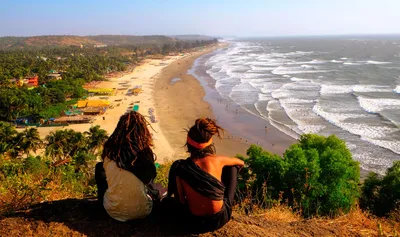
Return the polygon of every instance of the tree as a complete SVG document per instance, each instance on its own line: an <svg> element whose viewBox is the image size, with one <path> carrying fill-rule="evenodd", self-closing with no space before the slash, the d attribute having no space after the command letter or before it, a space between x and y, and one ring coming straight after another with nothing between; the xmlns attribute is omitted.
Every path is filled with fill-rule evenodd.
<svg viewBox="0 0 400 237"><path fill-rule="evenodd" d="M43 144L41 138L40 140L40 135L37 129L35 128L28 128L30 129L26 129L22 132L18 133L16 139L20 150L22 150L26 155L28 157L31 151L35 152L38 150L37 149L41 148Z"/></svg>
<svg viewBox="0 0 400 237"><path fill-rule="evenodd" d="M105 130L101 129L99 125L98 125L90 127L89 131L84 132L84 133L87 137L87 147L89 151L89 152L94 153L100 149L98 148L101 148L108 137L107 133Z"/></svg>
<svg viewBox="0 0 400 237"><path fill-rule="evenodd" d="M45 154L51 158L56 162L62 160L68 159L72 159L75 155L81 151L87 151L86 143L86 139L84 135L71 129L67 129L65 130L58 130L49 134L45 139L47 143Z"/></svg>
<svg viewBox="0 0 400 237"><path fill-rule="evenodd" d="M16 128L15 130L14 126L9 123L0 121L0 154L3 154L10 151L14 148L14 140L17 133Z"/></svg>
<svg viewBox="0 0 400 237"><path fill-rule="evenodd" d="M64 153L65 147L66 147L68 142L68 138L65 136L65 132L62 130L56 130L58 131L53 131L48 135L47 135L45 139L47 144L46 143L45 155L51 158L53 161L57 161L63 159L65 156L65 151Z"/></svg>
<svg viewBox="0 0 400 237"><path fill-rule="evenodd" d="M395 161L392 167L388 168L386 175L382 177L375 173L371 172L365 180L362 189L362 194L360 200L360 206L364 209L368 210L379 216L384 216L396 211L399 212L400 202L400 161Z"/></svg>
<svg viewBox="0 0 400 237"><path fill-rule="evenodd" d="M359 195L359 164L352 160L351 154L347 148L344 142L335 136L325 137L313 134L302 135L298 143L291 146L285 152L283 158L269 153L265 151L260 147L252 145L247 152L248 157L244 160L248 164L249 170L241 176L245 182L249 183L254 195L255 190L261 190L266 187L266 192L261 195L269 197L267 201L272 200L276 200L287 201L289 205L298 210L301 210L304 216L308 217L316 215L337 215L341 212L348 212L356 202ZM250 181L252 177L256 181Z"/></svg>

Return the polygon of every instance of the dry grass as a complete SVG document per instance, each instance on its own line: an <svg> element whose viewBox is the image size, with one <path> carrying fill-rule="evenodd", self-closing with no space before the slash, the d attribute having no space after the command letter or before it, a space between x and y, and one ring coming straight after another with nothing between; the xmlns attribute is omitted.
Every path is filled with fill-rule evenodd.
<svg viewBox="0 0 400 237"><path fill-rule="evenodd" d="M278 205L270 209L266 210L266 212L262 214L267 220L281 222L291 222L298 221L302 220L301 214L293 212L292 208L289 207L285 205Z"/></svg>
<svg viewBox="0 0 400 237"><path fill-rule="evenodd" d="M343 236L353 236L358 233L362 236L398 236L398 232L400 231L400 223L384 218L379 218L369 214L359 208L356 208L349 213L333 219L322 218L318 218L312 219L317 223L328 226L334 228L340 228L344 230Z"/></svg>

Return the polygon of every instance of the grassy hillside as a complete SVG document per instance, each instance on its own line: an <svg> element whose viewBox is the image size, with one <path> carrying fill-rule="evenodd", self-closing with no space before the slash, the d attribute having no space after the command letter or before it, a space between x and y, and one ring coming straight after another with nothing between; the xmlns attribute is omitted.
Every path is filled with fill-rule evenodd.
<svg viewBox="0 0 400 237"><path fill-rule="evenodd" d="M212 37L204 35L174 35L170 36L170 37L185 41L193 41L200 40L198 41L205 40L211 40L215 38L216 37Z"/></svg>
<svg viewBox="0 0 400 237"><path fill-rule="evenodd" d="M159 45L174 43L176 39L169 37L160 35L144 36L121 35L99 35L97 36L87 36L86 38L109 45L150 45L154 44Z"/></svg>
<svg viewBox="0 0 400 237"><path fill-rule="evenodd" d="M0 49L9 49L33 47L58 46L90 46L102 44L111 45L129 45L146 46L157 45L172 44L180 40L184 41L207 40L212 40L213 38L208 36L192 35L170 36L156 35L144 36L122 35L107 35L85 36L63 35L50 35L46 36L17 37L0 37Z"/></svg>

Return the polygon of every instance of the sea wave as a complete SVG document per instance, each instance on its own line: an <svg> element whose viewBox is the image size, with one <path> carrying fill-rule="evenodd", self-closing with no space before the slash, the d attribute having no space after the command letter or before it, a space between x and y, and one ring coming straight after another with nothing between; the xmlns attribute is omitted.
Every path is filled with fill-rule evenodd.
<svg viewBox="0 0 400 237"><path fill-rule="evenodd" d="M353 87L353 91L356 92L390 92L392 91L392 87L388 86L376 85L356 85L354 86Z"/></svg>
<svg viewBox="0 0 400 237"><path fill-rule="evenodd" d="M376 61L375 61L369 60L371 61L367 61L366 64L374 64L378 65L383 64L391 64L391 62Z"/></svg>
<svg viewBox="0 0 400 237"><path fill-rule="evenodd" d="M390 99L378 98L380 99L374 98L368 98L360 96L357 96L358 101L361 108L370 113L377 113L383 110L396 110L400 109L400 100L398 99Z"/></svg>
<svg viewBox="0 0 400 237"><path fill-rule="evenodd" d="M320 94L322 95L339 94L351 93L353 91L352 87L354 86L350 85L337 85L327 84L323 84L321 85Z"/></svg>
<svg viewBox="0 0 400 237"><path fill-rule="evenodd" d="M317 114L322 117L327 121L344 130L356 135L360 136L362 140L366 141L379 146L390 150L400 154L400 146L396 147L397 144L400 144L400 141L392 141L386 138L392 133L400 131L400 129L393 127L382 125L376 125L361 123L352 123L346 122L347 119L352 118L363 118L368 117L368 115L358 114L352 114L336 113L328 112L317 103L313 108L313 111Z"/></svg>

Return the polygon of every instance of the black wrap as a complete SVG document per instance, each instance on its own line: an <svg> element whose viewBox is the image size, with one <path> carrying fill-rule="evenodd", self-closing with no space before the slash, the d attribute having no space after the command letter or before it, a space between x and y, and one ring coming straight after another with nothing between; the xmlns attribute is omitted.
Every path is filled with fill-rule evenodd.
<svg viewBox="0 0 400 237"><path fill-rule="evenodd" d="M168 196L172 196L172 194L176 194L177 192L176 177L178 177L186 182L193 190L202 195L213 200L223 200L224 198L225 187L223 183L208 173L204 171L196 164L189 158L188 159L175 161L171 167L169 175Z"/></svg>

